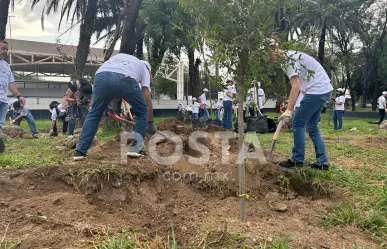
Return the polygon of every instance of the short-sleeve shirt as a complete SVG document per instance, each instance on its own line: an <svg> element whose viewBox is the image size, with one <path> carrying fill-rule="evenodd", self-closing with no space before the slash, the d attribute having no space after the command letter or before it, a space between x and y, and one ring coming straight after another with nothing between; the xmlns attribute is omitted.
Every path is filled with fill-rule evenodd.
<svg viewBox="0 0 387 249"><path fill-rule="evenodd" d="M29 110L27 105L24 105L22 109L20 110L15 110L14 108L14 112L18 113L19 114L24 117L27 116ZM13 104L17 101L19 100L15 99L11 99L8 103L9 106L13 106Z"/></svg>
<svg viewBox="0 0 387 249"><path fill-rule="evenodd" d="M201 102L202 104L206 104L206 96L204 92L200 97Z"/></svg>
<svg viewBox="0 0 387 249"><path fill-rule="evenodd" d="M192 106L192 112L195 113L199 113L199 103L195 101L193 105Z"/></svg>
<svg viewBox="0 0 387 249"><path fill-rule="evenodd" d="M284 69L287 75L290 79L295 76L299 76L300 79L301 91L304 94L309 94L316 95L328 93L332 91L333 89L331 82L326 72L319 62L312 57L306 54L301 52L292 51L285 52L285 56L286 54Z"/></svg>
<svg viewBox="0 0 387 249"><path fill-rule="evenodd" d="M134 56L122 53L112 56L109 60L102 64L102 66L97 70L96 74L103 72L111 72L123 74L126 77L130 77L134 79L143 87L148 87L150 90L150 74L147 68L143 62Z"/></svg>
<svg viewBox="0 0 387 249"><path fill-rule="evenodd" d="M378 108L381 109L385 109L384 106L384 105L386 102L386 100L384 96L383 95L379 97L378 100Z"/></svg>
<svg viewBox="0 0 387 249"><path fill-rule="evenodd" d="M343 96L338 96L337 98L336 96L335 102L339 103L340 102L344 104L340 105L335 104L335 110L345 110L345 106L344 105L345 101L345 97Z"/></svg>
<svg viewBox="0 0 387 249"><path fill-rule="evenodd" d="M259 108L262 109L263 109L263 106L265 102L265 94L263 89L261 88L259 88L258 91L258 100Z"/></svg>
<svg viewBox="0 0 387 249"><path fill-rule="evenodd" d="M56 108L54 108L50 110L51 114L51 120L55 120L53 121L57 120L58 114ZM62 104L59 104L57 107L57 108L59 111L59 112L63 114L64 112L65 114L65 108L64 110ZM60 113L59 115L61 115Z"/></svg>
<svg viewBox="0 0 387 249"><path fill-rule="evenodd" d="M13 74L10 67L8 63L3 60L0 60L0 102L7 103L8 101L7 95L8 93L8 89L9 83L11 83L15 81Z"/></svg>
<svg viewBox="0 0 387 249"><path fill-rule="evenodd" d="M231 93L232 96L235 94L236 94L236 89L232 86L226 86L228 87L224 90L224 94L223 101L232 101L232 97L230 97L226 95L228 94L225 93Z"/></svg>

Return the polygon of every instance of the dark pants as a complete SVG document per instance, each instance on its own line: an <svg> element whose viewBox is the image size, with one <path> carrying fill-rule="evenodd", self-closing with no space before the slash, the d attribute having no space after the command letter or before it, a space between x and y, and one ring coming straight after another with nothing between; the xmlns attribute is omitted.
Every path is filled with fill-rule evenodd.
<svg viewBox="0 0 387 249"><path fill-rule="evenodd" d="M231 130L232 128L232 101L223 101L224 113L222 125L226 130Z"/></svg>
<svg viewBox="0 0 387 249"><path fill-rule="evenodd" d="M379 125L382 123L385 117L385 109L379 109L380 118Z"/></svg>
<svg viewBox="0 0 387 249"><path fill-rule="evenodd" d="M53 130L54 133L58 133L57 124L58 119L61 119L63 123L62 130L62 131L64 135L67 131L68 126L67 115L65 114L62 116L57 118L57 120L56 120L54 125Z"/></svg>
<svg viewBox="0 0 387 249"><path fill-rule="evenodd" d="M339 130L342 129L343 120L343 116L344 112L343 110L335 110L334 113L333 117L334 127L335 130Z"/></svg>

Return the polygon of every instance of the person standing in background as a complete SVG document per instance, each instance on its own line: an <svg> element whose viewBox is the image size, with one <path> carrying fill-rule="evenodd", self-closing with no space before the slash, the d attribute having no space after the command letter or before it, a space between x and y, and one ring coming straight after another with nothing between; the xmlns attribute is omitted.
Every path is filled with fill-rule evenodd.
<svg viewBox="0 0 387 249"><path fill-rule="evenodd" d="M261 82L258 82L258 108L259 108L261 113L263 113L263 105L264 105L266 101L265 94L264 90L261 87Z"/></svg>
<svg viewBox="0 0 387 249"><path fill-rule="evenodd" d="M184 116L185 111L185 107L183 103L180 101L178 103L178 116Z"/></svg>
<svg viewBox="0 0 387 249"><path fill-rule="evenodd" d="M228 80L226 81L227 85L226 89L224 90L223 103L224 113L222 125L226 130L231 130L232 128L232 120L233 100L233 95L236 94L236 90L235 89L232 85L233 85L233 81L232 80Z"/></svg>
<svg viewBox="0 0 387 249"><path fill-rule="evenodd" d="M343 116L345 108L345 100L344 91L342 88L338 88L336 91L336 97L333 101L335 105L334 114L333 116L334 130L341 130L342 128L343 120Z"/></svg>
<svg viewBox="0 0 387 249"><path fill-rule="evenodd" d="M197 98L193 97L192 101L193 103L192 108L193 120L198 120L199 118L199 106L200 106L198 102L197 103Z"/></svg>
<svg viewBox="0 0 387 249"><path fill-rule="evenodd" d="M199 97L200 101L200 108L202 111L202 117L206 118L204 119L207 120L208 120L209 116L208 110L206 104L206 94L208 93L208 89L204 87L202 95Z"/></svg>
<svg viewBox="0 0 387 249"><path fill-rule="evenodd" d="M385 91L383 91L381 96L378 99L378 105L380 117L379 124L378 122L379 126L383 121L385 117L386 107L386 99L385 97L387 96L387 92Z"/></svg>

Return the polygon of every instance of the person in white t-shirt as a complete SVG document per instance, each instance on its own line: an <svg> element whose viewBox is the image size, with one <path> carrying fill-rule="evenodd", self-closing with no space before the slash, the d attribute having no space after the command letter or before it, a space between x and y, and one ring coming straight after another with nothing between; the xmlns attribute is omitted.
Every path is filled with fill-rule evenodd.
<svg viewBox="0 0 387 249"><path fill-rule="evenodd" d="M193 120L198 120L199 118L199 112L200 104L197 102L197 98L195 97L192 98L192 104L193 102L192 106Z"/></svg>
<svg viewBox="0 0 387 249"><path fill-rule="evenodd" d="M318 170L327 170L329 169L325 146L323 139L318 129L318 125L320 114L323 108L323 104L329 100L333 89L331 82L325 70L317 60L305 53L293 51L285 51L280 49L277 41L273 39L269 39L270 46L274 47L269 56L269 60L274 63L279 59L283 68L290 80L291 87L287 109L279 118L284 122L291 122L293 110L300 92L301 91L304 95L294 116L293 124L294 144L292 155L289 161L281 162L280 166L288 168L295 167L300 167L304 166L306 140L305 133L307 130L314 145L316 154L316 163L312 164L311 167Z"/></svg>
<svg viewBox="0 0 387 249"><path fill-rule="evenodd" d="M184 104L180 101L179 101L177 106L178 108L178 116L184 116L185 108Z"/></svg>
<svg viewBox="0 0 387 249"><path fill-rule="evenodd" d="M49 108L51 115L51 125L50 136L58 136L57 121L59 119L61 119L63 121L62 130L63 135L65 135L67 131L68 127L68 120L66 111L63 106L63 105L56 101L52 101L49 106Z"/></svg>
<svg viewBox="0 0 387 249"><path fill-rule="evenodd" d="M83 127L82 132L78 141L74 155L76 161L85 159L87 152L91 145L95 136L102 116L111 100L115 98L122 98L131 105L136 116L134 130L135 133L133 141L127 155L130 157L140 157L146 155L144 151L144 137L147 130L151 134L156 134L157 130L153 120L153 109L150 90L151 74L151 67L148 62L142 61L131 55L120 53L113 56L107 61L97 70L94 81L92 109L88 114ZM138 86L140 82L142 89Z"/></svg>
<svg viewBox="0 0 387 249"><path fill-rule="evenodd" d="M8 109L8 97L7 99L8 89L15 96L18 98L22 107L26 104L26 100L19 92L14 82L14 77L11 69L8 63L4 59L8 54L8 44L6 41L0 40L0 153L3 153L5 150L5 146L3 141L4 135L2 128L5 122Z"/></svg>
<svg viewBox="0 0 387 249"><path fill-rule="evenodd" d="M8 103L9 107L12 108L13 106L11 125L15 125L20 127L21 122L24 118L26 120L28 124L33 137L38 138L38 133L34 119L32 114L27 105L25 105L22 107L20 102L16 99L11 99Z"/></svg>
<svg viewBox="0 0 387 249"><path fill-rule="evenodd" d="M233 85L233 81L231 80L227 80L226 83L227 85L224 91L223 100L223 105L224 113L222 123L223 128L225 128L227 130L231 130L232 128L232 124L233 104L233 97L236 93L236 91L234 87L231 85Z"/></svg>
<svg viewBox="0 0 387 249"><path fill-rule="evenodd" d="M202 95L199 97L200 103L200 108L202 115L201 113L201 117L204 117L207 121L209 117L209 114L206 103L206 94L208 93L208 89L204 87Z"/></svg>
<svg viewBox="0 0 387 249"><path fill-rule="evenodd" d="M342 129L343 121L343 116L345 108L345 102L344 89L340 88L339 87L336 91L336 97L332 100L335 106L334 109L333 121L334 125L334 130L340 130Z"/></svg>
<svg viewBox="0 0 387 249"><path fill-rule="evenodd" d="M386 102L387 92L385 91L383 91L381 96L378 99L378 107L380 116L379 125L384 121L386 110Z"/></svg>

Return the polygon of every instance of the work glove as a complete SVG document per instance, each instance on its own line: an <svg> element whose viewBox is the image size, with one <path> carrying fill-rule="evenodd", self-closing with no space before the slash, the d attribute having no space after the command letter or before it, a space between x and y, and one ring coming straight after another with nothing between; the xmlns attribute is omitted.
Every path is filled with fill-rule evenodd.
<svg viewBox="0 0 387 249"><path fill-rule="evenodd" d="M157 129L153 121L151 122L149 122L148 125L147 132L152 135L156 134L157 133Z"/></svg>
<svg viewBox="0 0 387 249"><path fill-rule="evenodd" d="M287 110L279 117L279 121L283 121L285 123L290 123L292 119L292 111L288 110Z"/></svg>

